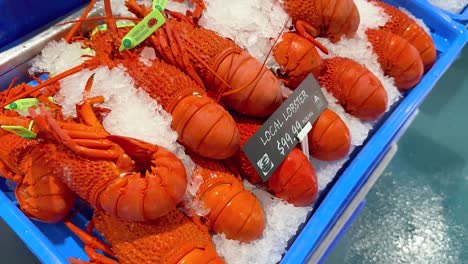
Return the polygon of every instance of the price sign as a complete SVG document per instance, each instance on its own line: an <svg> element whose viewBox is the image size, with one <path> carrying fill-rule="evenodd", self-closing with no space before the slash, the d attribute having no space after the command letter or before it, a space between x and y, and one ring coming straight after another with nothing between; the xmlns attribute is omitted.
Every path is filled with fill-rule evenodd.
<svg viewBox="0 0 468 264"><path fill-rule="evenodd" d="M301 131L307 126L314 123L325 109L328 104L322 92L318 83L312 75L309 75L293 93L288 98L270 117L258 131L244 145L242 149L264 182L271 176L279 165L283 162L286 157L300 141Z"/></svg>

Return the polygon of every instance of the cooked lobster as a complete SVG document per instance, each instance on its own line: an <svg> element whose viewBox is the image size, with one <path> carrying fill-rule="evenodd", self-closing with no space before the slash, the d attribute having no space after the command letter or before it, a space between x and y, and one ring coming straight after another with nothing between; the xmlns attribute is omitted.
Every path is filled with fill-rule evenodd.
<svg viewBox="0 0 468 264"><path fill-rule="evenodd" d="M420 82L424 72L424 68L422 60L417 49L409 42L405 39L388 31L380 29L368 29L366 32L368 39L373 48L373 52L378 56L378 61L385 74L395 78L395 86L401 91L406 91L412 88Z"/></svg>
<svg viewBox="0 0 468 264"><path fill-rule="evenodd" d="M183 164L175 155L161 147L149 144L135 139L110 135L103 129L92 108L92 104L102 102L102 97L87 99L78 109L82 123L68 122L58 122L42 105L40 115L33 108L29 111L39 128L39 136L43 142L39 145L44 152L44 164L63 182L83 199L96 209L103 210L115 217L136 221L148 221L163 216L173 209L182 200L187 184L186 172Z"/></svg>
<svg viewBox="0 0 468 264"><path fill-rule="evenodd" d="M334 112L327 108L319 117L317 121L313 125L312 129L308 135L308 140L310 153L314 158L327 161L338 160L344 158L349 152L351 145L351 138L349 129L340 117Z"/></svg>
<svg viewBox="0 0 468 264"><path fill-rule="evenodd" d="M161 61L155 61L149 66L145 65L136 58L127 58L122 60L117 60L113 63L125 66L129 75L134 79L137 86L143 89L152 97L160 103L166 111L170 113L173 117L171 125L177 132L179 136L179 141L190 150L205 157L216 159L223 159L233 156L239 145L239 132L234 120L229 113L212 99L207 96L205 91L201 88L186 75L176 68Z"/></svg>
<svg viewBox="0 0 468 264"><path fill-rule="evenodd" d="M359 12L353 0L338 0L334 1L324 0L283 0L281 3L283 8L289 15L292 18L297 30L303 35L314 37L324 37L329 39L334 43L338 42L342 36L350 37L350 38L354 36L359 26L360 20Z"/></svg>
<svg viewBox="0 0 468 264"><path fill-rule="evenodd" d="M212 243L211 238L206 228L199 223L192 221L176 208L165 215L153 221L147 223L137 222L132 222L116 218L100 211L96 211L85 232L69 221L65 221L66 226L77 235L85 244L85 250L92 263L123 264L159 263L164 264L189 263L207 263L211 264L224 263L223 259L218 256ZM110 243L110 247L90 235L94 228ZM70 263L90 263L80 260L74 259L70 259ZM101 255L96 252L97 248L110 256ZM113 257L119 261L117 261L109 257Z"/></svg>
<svg viewBox="0 0 468 264"><path fill-rule="evenodd" d="M317 177L312 165L304 154L296 147L286 158L276 170L266 183L269 192L278 197L296 206L306 206L312 204L317 196ZM233 160L239 169L241 173L247 180L253 184L259 184L263 182L253 166L242 149L243 145L249 140L262 125L261 121L251 118L236 116L235 118L241 133L241 148L235 156Z"/></svg>
<svg viewBox="0 0 468 264"><path fill-rule="evenodd" d="M421 57L424 66L424 70L427 71L432 67L437 57L437 51L433 40L429 34L410 17L399 9L380 1L370 0L369 1L384 9L385 13L389 15L389 21L381 28L391 32L404 38L417 49Z"/></svg>
<svg viewBox="0 0 468 264"><path fill-rule="evenodd" d="M43 222L54 223L62 220L69 212L75 203L75 195L65 184L60 181L46 165L44 157L45 153L36 140L23 138L19 135L13 134L2 129L0 132L0 139L2 143L0 150L0 171L1 175L18 183L15 192L20 208L27 216ZM28 128L31 120L27 118L18 116L15 117L3 115L0 118L0 125L13 125ZM38 132L34 126L32 130Z"/></svg>
<svg viewBox="0 0 468 264"><path fill-rule="evenodd" d="M163 27L157 30L149 39L153 46L163 57L169 63L176 66L185 72L200 85L205 85L212 97L221 99L227 107L241 113L251 116L266 117L275 111L282 101L281 90L277 78L265 67L231 40L222 37L214 32L195 25L191 19L178 13L168 12L171 16ZM129 10L139 17L144 17L152 10L139 4L135 0L125 2Z"/></svg>
<svg viewBox="0 0 468 264"><path fill-rule="evenodd" d="M273 48L273 54L276 61L282 68L281 77L283 79L286 86L292 89L297 88L308 75L312 73L317 79L321 71L322 61L313 43L296 33L289 32L282 35L282 40Z"/></svg>
<svg viewBox="0 0 468 264"><path fill-rule="evenodd" d="M387 93L379 79L364 66L350 59L339 57L324 60L321 73L318 79L322 87L326 88L329 92L333 94L340 104L347 112L363 121L373 121L378 119L387 109L388 98Z"/></svg>
<svg viewBox="0 0 468 264"><path fill-rule="evenodd" d="M210 229L217 233L224 233L227 239L232 239L247 243L259 239L262 235L266 225L264 213L260 203L254 195L245 189L241 181L233 175L231 171L218 161L205 159L194 155L190 155L197 165L192 177L201 177L203 181L196 195L196 199L202 202L209 211L203 218Z"/></svg>

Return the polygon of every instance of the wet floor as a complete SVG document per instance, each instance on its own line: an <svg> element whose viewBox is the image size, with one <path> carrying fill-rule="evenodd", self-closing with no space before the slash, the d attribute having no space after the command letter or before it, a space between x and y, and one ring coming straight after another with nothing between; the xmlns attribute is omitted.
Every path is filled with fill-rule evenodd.
<svg viewBox="0 0 468 264"><path fill-rule="evenodd" d="M377 263L381 264L418 263L468 263L468 189L468 48L465 48L460 57L439 82L421 107L418 117L399 142L399 150L394 159L368 195L366 207L326 261L326 264L343 263Z"/></svg>

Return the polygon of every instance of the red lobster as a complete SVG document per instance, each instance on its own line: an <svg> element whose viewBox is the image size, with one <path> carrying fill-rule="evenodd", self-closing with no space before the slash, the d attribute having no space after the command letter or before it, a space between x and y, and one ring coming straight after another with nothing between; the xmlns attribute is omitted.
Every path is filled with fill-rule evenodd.
<svg viewBox="0 0 468 264"><path fill-rule="evenodd" d="M266 117L275 111L282 101L281 91L278 80L270 71L238 46L231 40L222 37L214 32L195 25L193 21L179 13L167 12L176 18L169 18L164 26L156 31L150 38L151 43L167 62L174 65L185 71L200 85L205 85L215 99L222 97L222 101L231 109L250 116ZM130 11L140 17L145 16L152 11L145 6L137 4L134 0L130 0L125 3Z"/></svg>
<svg viewBox="0 0 468 264"><path fill-rule="evenodd" d="M239 145L239 132L234 120L226 110L206 95L206 92L193 82L189 77L182 73L176 68L163 62L157 61L153 62L151 66L147 66L143 64L137 58L120 60L115 61L116 65L121 64L125 66L130 76L134 79L136 84L147 92L150 96L154 98L171 114L173 118L171 126L176 130L179 136L179 141L183 143L187 148L196 153L205 157L216 159L223 159L233 156Z"/></svg>
<svg viewBox="0 0 468 264"><path fill-rule="evenodd" d="M212 243L211 238L205 227L199 223L192 221L177 209L174 209L165 215L153 221L147 223L137 222L132 222L118 219L100 211L96 211L85 232L80 229L69 221L64 222L85 244L85 251L89 257L92 263L116 264L120 263L125 264L157 263L164 264L188 263L213 264L224 263L223 259L218 256ZM91 233L94 228L101 233L104 238L111 244L111 248L102 242L91 236ZM96 249L101 250L111 256L117 258L118 262L108 257L97 253ZM70 259L71 263L79 264L88 263L80 260Z"/></svg>
<svg viewBox="0 0 468 264"><path fill-rule="evenodd" d="M197 192L196 199L199 199L209 211L207 215L203 217L210 229L217 233L221 233L225 234L226 238L238 240L247 243L259 239L262 235L266 224L263 210L259 202L255 196L244 188L242 182L236 177L220 162L191 155L197 167L192 177L201 176L204 181Z"/></svg>
<svg viewBox="0 0 468 264"><path fill-rule="evenodd" d="M310 154L316 159L328 161L337 160L345 157L349 152L351 144L351 139L349 129L339 116L334 112L328 109L326 109L320 116L319 118L313 125L312 131L308 133L308 138Z"/></svg>
<svg viewBox="0 0 468 264"><path fill-rule="evenodd" d="M273 54L277 63L282 67L282 71L281 76L284 80L285 85L292 89L296 89L311 72L317 79L320 73L322 65L322 61L313 43L307 39L295 33L288 32L282 35L282 40L274 47Z"/></svg>
<svg viewBox="0 0 468 264"><path fill-rule="evenodd" d="M15 192L20 208L27 216L48 223L54 223L62 220L69 212L75 203L75 195L66 185L59 180L45 164L44 152L36 140L25 139L17 135L2 130L0 133L0 139L2 143L0 150L0 171L3 176L18 183ZM2 116L0 119L0 125L12 125L21 126L27 128L31 120L26 118L18 117L8 117Z"/></svg>
<svg viewBox="0 0 468 264"><path fill-rule="evenodd" d="M134 139L110 135L104 130L92 109L92 104L104 102L103 97L87 98L78 111L84 124L69 122L58 123L51 114L41 107L41 115L30 109L30 113L40 128L38 136L45 141L40 146L44 152L45 163L52 173L66 184L83 199L91 204L94 208L103 210L116 217L136 221L146 221L155 219L168 213L181 201L186 189L187 181L185 169L181 161L173 154L163 148ZM91 81L86 86L90 87Z"/></svg>
<svg viewBox="0 0 468 264"><path fill-rule="evenodd" d="M283 199L296 206L307 206L313 203L317 196L317 178L313 166L299 149L295 148L286 158L280 166L276 170L266 183L269 192L279 198ZM237 116L235 118L241 131L241 148L234 158L234 160L241 173L247 180L253 184L261 184L262 180L242 150L243 145L249 140L262 125L261 121L250 118Z"/></svg>
<svg viewBox="0 0 468 264"><path fill-rule="evenodd" d="M423 63L417 49L405 39L388 31L380 29L368 29L366 32L368 38L373 47L373 51L378 57L378 61L385 74L394 78L396 87L401 91L409 90L419 83L423 75L424 71Z"/></svg>
<svg viewBox="0 0 468 264"><path fill-rule="evenodd" d="M390 5L380 1L370 0L369 1L382 8L390 16L390 20L381 28L388 31L389 31L404 38L417 49L421 57L425 71L429 70L435 62L437 55L436 48L430 35L409 16L400 10Z"/></svg>
<svg viewBox="0 0 468 264"><path fill-rule="evenodd" d="M282 8L289 14L295 24L296 28L301 35L314 37L324 37L329 39L334 43L338 42L342 36L353 37L358 29L360 21L360 16L357 8L353 1L354 0L337 0L333 1L325 0L282 0Z"/></svg>
<svg viewBox="0 0 468 264"><path fill-rule="evenodd" d="M32 139L26 139L18 135L0 129L0 139L2 143L0 150L0 174L8 179L18 182L14 193L17 199L21 210L29 217L48 223L54 223L60 221L69 213L75 202L75 195L65 184L61 182L45 164L44 152L36 140ZM30 118L19 116L16 112L8 110L2 110L3 114L0 114L0 125L12 125L22 127L26 129L30 126L31 131L37 133L37 127L33 125ZM10 86L6 91L2 92L2 102L11 96L28 88L27 84L21 84L13 88L13 81ZM44 94L36 94L39 98L44 97Z"/></svg>
<svg viewBox="0 0 468 264"><path fill-rule="evenodd" d="M374 75L367 68L356 62L350 59L339 57L324 60L323 66L319 77L320 85L325 88L334 95L334 96L347 112L363 121L370 121L377 120L387 109L388 98L387 93L379 79Z"/></svg>

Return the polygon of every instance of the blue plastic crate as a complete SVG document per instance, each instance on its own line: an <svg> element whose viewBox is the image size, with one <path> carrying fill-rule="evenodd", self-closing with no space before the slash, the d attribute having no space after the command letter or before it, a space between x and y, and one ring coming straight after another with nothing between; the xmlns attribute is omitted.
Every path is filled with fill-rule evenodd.
<svg viewBox="0 0 468 264"><path fill-rule="evenodd" d="M46 5L44 1L38 0L0 0L0 49L8 44L8 47L17 45L16 41L20 38L57 18L64 16L67 13L89 2L89 0L48 0Z"/></svg>
<svg viewBox="0 0 468 264"><path fill-rule="evenodd" d="M392 143L398 137L413 114L440 78L458 56L468 39L468 32L463 26L453 21L440 10L435 8L424 0L386 0L389 4L405 7L417 17L422 18L430 28L438 51L438 58L434 66L424 77L420 84L406 95L404 99L387 114L378 125L364 147L356 150L353 154L353 158L318 206L300 233L291 244L281 263L304 263L318 246L356 194L382 159ZM30 220L18 210L12 191L0 180L0 215L11 227L39 259L44 263L67 263L66 258L73 257L87 259L83 250L83 243L77 238L62 224L45 224ZM83 227L90 216L90 211L84 211L74 217L73 222Z"/></svg>

